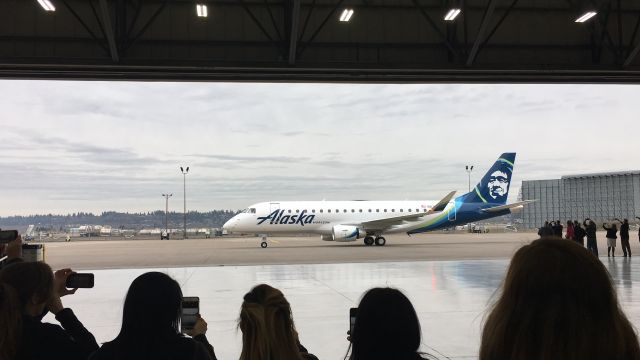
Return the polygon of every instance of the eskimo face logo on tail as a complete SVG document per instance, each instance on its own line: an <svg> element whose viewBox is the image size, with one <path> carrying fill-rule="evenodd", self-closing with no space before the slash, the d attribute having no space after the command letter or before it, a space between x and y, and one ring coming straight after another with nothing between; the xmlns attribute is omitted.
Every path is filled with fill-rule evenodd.
<svg viewBox="0 0 640 360"><path fill-rule="evenodd" d="M474 200L479 200L484 203L489 203L506 204L511 178L513 174L513 165L515 158L515 154L511 153L504 153L493 165L490 169L483 177L474 190L476 196L478 197Z"/></svg>
<svg viewBox="0 0 640 360"><path fill-rule="evenodd" d="M302 226L306 224L311 224L315 218L315 215L311 214L312 215L306 214L306 210L303 210L300 214L292 215L284 215L285 210L276 210L267 216L263 217L258 217L257 220L258 220L257 225L260 225L269 220L269 224L294 224Z"/></svg>
<svg viewBox="0 0 640 360"><path fill-rule="evenodd" d="M490 197L497 201L502 201L508 192L509 182L509 175L506 171L500 170L496 170L491 173L487 183L488 193Z"/></svg>

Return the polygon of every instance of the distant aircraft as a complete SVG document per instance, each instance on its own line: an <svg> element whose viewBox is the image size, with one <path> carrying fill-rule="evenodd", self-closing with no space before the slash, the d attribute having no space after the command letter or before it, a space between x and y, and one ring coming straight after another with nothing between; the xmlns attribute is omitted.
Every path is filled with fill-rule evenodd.
<svg viewBox="0 0 640 360"><path fill-rule="evenodd" d="M267 247L267 235L312 233L321 235L321 240L345 242L363 238L365 245L374 245L382 246L386 244L383 234L406 232L409 235L462 225L473 222L507 214L514 208L520 207L535 200L529 200L506 204L515 161L516 153L503 153L471 192L454 198L456 192L452 191L439 201L301 201L263 202L252 205L225 223L223 228L230 233L255 233L263 235L261 242L263 248Z"/></svg>

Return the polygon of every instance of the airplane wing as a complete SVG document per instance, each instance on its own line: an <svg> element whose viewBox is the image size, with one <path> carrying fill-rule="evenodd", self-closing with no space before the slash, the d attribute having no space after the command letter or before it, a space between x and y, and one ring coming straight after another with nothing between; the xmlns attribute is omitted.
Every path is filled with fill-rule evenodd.
<svg viewBox="0 0 640 360"><path fill-rule="evenodd" d="M406 221L415 221L424 216L431 214L433 212L423 212L421 213L414 213L406 215L386 218L368 221L361 222L357 224L352 224L350 225L362 226L366 230L382 230L394 225L400 224Z"/></svg>
<svg viewBox="0 0 640 360"><path fill-rule="evenodd" d="M451 199L455 195L456 191L453 191L448 194L433 207L426 212L421 212L398 216L362 222L357 224L349 224L351 225L362 226L366 230L383 230L388 228L393 225L401 224L405 222L416 221L420 218L434 213L443 211Z"/></svg>
<svg viewBox="0 0 640 360"><path fill-rule="evenodd" d="M527 200L523 201L494 207L483 209L480 211L488 213L497 212L510 209L513 208L521 207L527 204L537 201L538 200Z"/></svg>

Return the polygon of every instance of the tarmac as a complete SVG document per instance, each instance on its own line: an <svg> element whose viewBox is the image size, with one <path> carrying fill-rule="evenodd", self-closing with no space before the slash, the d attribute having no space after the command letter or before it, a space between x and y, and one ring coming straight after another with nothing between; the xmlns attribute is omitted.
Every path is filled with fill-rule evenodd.
<svg viewBox="0 0 640 360"><path fill-rule="evenodd" d="M45 243L45 259L54 269L68 267L79 270L93 269L142 268L204 266L303 264L390 262L437 260L463 260L508 259L521 246L537 238L536 234L528 232L474 234L462 233L432 233L412 236L402 235L388 235L386 246L365 246L361 240L343 243L322 241L319 237L269 237L269 247L264 249L259 246L261 240L257 237L224 237L205 239L167 240L98 240L86 241L74 239L70 242L57 242ZM604 233L598 233L599 252L606 257L606 246ZM640 255L640 245L636 236L631 238L632 253ZM617 256L623 256L618 239Z"/></svg>

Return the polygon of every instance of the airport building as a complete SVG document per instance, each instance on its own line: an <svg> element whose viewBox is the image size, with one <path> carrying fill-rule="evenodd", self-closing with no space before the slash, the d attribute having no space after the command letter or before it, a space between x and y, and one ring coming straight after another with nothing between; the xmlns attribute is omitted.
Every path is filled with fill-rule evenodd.
<svg viewBox="0 0 640 360"><path fill-rule="evenodd" d="M522 215L524 228L539 228L546 220L582 220L586 218L590 218L599 223L616 218L626 218L632 221L636 216L640 216L640 171L625 171L621 172L586 174L563 176L559 179L527 181L522 182L521 194L523 200L536 199L537 201L524 207Z"/></svg>

